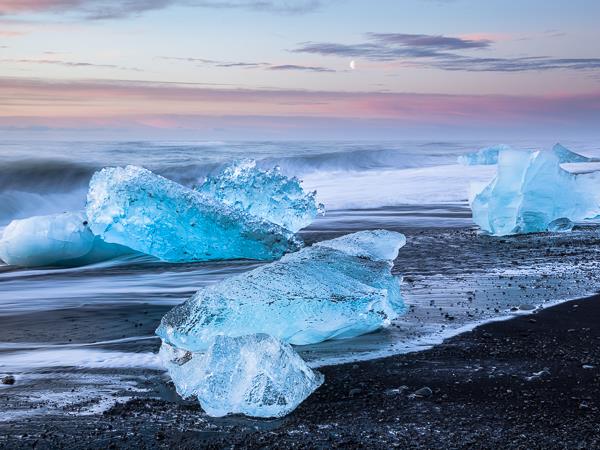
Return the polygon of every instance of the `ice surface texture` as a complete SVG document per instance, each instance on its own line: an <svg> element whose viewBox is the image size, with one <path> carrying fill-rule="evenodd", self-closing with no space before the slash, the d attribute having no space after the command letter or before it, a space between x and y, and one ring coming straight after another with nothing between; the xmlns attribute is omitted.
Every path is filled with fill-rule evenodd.
<svg viewBox="0 0 600 450"><path fill-rule="evenodd" d="M292 344L309 344L331 339L348 338L367 333L386 325L404 310L399 279L390 273L399 249L405 244L405 237L400 233L378 230L360 232L315 244L296 253L286 255L280 260L205 288L181 305L176 307L164 316L156 333L166 342L178 348L194 352L206 350L215 335L238 336L259 333L266 333Z"/></svg>
<svg viewBox="0 0 600 450"><path fill-rule="evenodd" d="M260 217L294 232L309 225L325 207L316 203L316 192L305 192L297 178L289 178L283 175L277 167L266 171L258 169L254 161L243 161L224 168L217 176L208 177L198 190L203 193L228 205L240 208L254 216Z"/></svg>
<svg viewBox="0 0 600 450"><path fill-rule="evenodd" d="M597 174L588 174L574 175L561 168L559 156L553 151L539 151L535 152L510 150L505 150L500 152L496 177L486 186L474 196L471 202L473 220L484 230L494 235L503 235L547 231L570 231L573 222L595 217L600 212L598 192L599 180Z"/></svg>
<svg viewBox="0 0 600 450"><path fill-rule="evenodd" d="M106 168L94 174L90 183L86 209L92 231L108 242L120 244L169 262L181 262L243 258L269 260L278 258L287 251L298 249L301 245L293 232L267 220L252 215L245 211L214 199L203 193L192 190L137 166L126 167Z"/></svg>
<svg viewBox="0 0 600 450"><path fill-rule="evenodd" d="M7 264L30 267L54 265L77 265L86 264L114 257L130 252L130 250L117 245L107 244L93 234L89 227L87 219L83 212L71 212L53 215L32 217L25 219L12 221L5 229L0 242L0 258Z"/></svg>
<svg viewBox="0 0 600 450"><path fill-rule="evenodd" d="M175 349L166 344L161 347L161 357L173 380L179 394L186 398L195 395L206 413L212 416L221 416L238 413L256 417L278 417L286 415L294 409L318 387L323 383L323 376L309 368L302 359L290 346L266 334L255 334L236 337L216 336L204 354L193 354Z"/></svg>
<svg viewBox="0 0 600 450"><path fill-rule="evenodd" d="M506 150L511 150L511 147L503 144L498 145L481 149L479 151L459 156L458 159L459 164L468 165L490 165L497 164L499 153ZM596 161L596 159L587 157L576 153L558 143L552 148L552 152L558 157L560 163L579 163Z"/></svg>

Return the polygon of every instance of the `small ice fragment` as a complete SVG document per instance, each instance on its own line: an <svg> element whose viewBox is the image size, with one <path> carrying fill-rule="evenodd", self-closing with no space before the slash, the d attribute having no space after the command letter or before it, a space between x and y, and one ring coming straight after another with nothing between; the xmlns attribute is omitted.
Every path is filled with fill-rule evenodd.
<svg viewBox="0 0 600 450"><path fill-rule="evenodd" d="M94 174L91 181L86 209L92 231L108 242L120 244L169 262L183 262L247 258L251 259L270 260L278 258L286 252L300 248L301 243L291 231L269 221L252 215L233 206L229 206L204 194L187 188L140 167L128 166L124 167L106 168Z"/></svg>
<svg viewBox="0 0 600 450"><path fill-rule="evenodd" d="M316 192L305 192L297 178L289 178L282 174L278 167L268 170L262 170L256 167L256 162L249 160L245 160L228 166L215 176L209 176L197 190L228 205L240 208L254 216L264 218L289 230L295 232L309 225L319 213L324 213L324 206L316 203Z"/></svg>
<svg viewBox="0 0 600 450"><path fill-rule="evenodd" d="M204 351L215 335L238 336L259 333L266 333L291 344L309 344L331 339L349 338L370 332L387 325L404 310L399 279L390 273L399 249L407 242L402 234L383 230L359 232L319 243L295 253L285 255L281 260L228 279L199 291L189 300L173 309L164 316L156 333L166 342L179 348L195 352Z"/></svg>
<svg viewBox="0 0 600 450"><path fill-rule="evenodd" d="M554 220L548 224L548 231L553 232L569 232L573 230L574 224L571 220L565 217L563 217Z"/></svg>
<svg viewBox="0 0 600 450"><path fill-rule="evenodd" d="M551 374L548 368L545 368L540 371L534 373L530 376L525 377L526 382L527 381L533 381L541 378L545 378L551 375Z"/></svg>
<svg viewBox="0 0 600 450"><path fill-rule="evenodd" d="M36 216L25 219L12 221L5 229L0 242L0 257L5 263L19 266L32 267L54 265L81 265L112 258L131 251L120 246L107 244L93 234L89 227L87 219L83 212L68 212L66 213L43 216Z"/></svg>
<svg viewBox="0 0 600 450"><path fill-rule="evenodd" d="M596 194L600 180L596 173L575 175L561 168L559 159L554 151L525 151L507 150L500 152L496 177L486 186L477 193L471 201L471 207L474 222L490 234L500 236L504 235L547 231L551 227L560 227L563 232L571 225L566 220L572 222L596 217L600 211L600 203Z"/></svg>
<svg viewBox="0 0 600 450"><path fill-rule="evenodd" d="M182 353L163 343L161 350L161 356L175 384L179 394L185 397L196 396L207 415L218 417L238 413L256 417L281 417L291 412L316 389L322 384L324 378L321 374L310 369L298 354L290 346L265 333L234 337L216 336L205 353Z"/></svg>

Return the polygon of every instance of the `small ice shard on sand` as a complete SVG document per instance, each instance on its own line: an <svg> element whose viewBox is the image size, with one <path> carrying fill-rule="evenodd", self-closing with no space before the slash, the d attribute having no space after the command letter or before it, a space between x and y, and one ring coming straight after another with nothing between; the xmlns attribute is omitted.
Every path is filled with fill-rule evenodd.
<svg viewBox="0 0 600 450"><path fill-rule="evenodd" d="M68 212L66 213L43 216L36 216L25 219L12 221L5 229L0 240L0 258L7 264L29 267L56 265L81 265L108 259L131 252L131 250L118 245L107 244L92 233L84 212Z"/></svg>
<svg viewBox="0 0 600 450"><path fill-rule="evenodd" d="M106 168L94 174L90 183L86 209L92 231L108 242L120 244L169 262L181 262L244 258L264 260L276 259L288 251L297 249L302 245L292 231L286 229L281 226L188 188L136 166Z"/></svg>
<svg viewBox="0 0 600 450"><path fill-rule="evenodd" d="M282 174L278 167L268 170L257 169L255 161L247 160L228 166L215 176L209 176L197 190L228 205L235 206L255 216L266 219L291 231L296 232L312 223L318 214L324 212L324 206L316 203L316 192L305 192L297 178L289 178Z"/></svg>
<svg viewBox="0 0 600 450"><path fill-rule="evenodd" d="M403 234L382 230L360 232L315 244L296 253L287 254L280 260L228 279L199 291L189 300L173 309L164 316L156 333L166 342L178 348L195 352L205 350L216 335L239 336L258 333L266 333L291 344L309 344L331 339L349 338L373 331L387 325L404 310L399 279L391 274L394 259L406 241Z"/></svg>
<svg viewBox="0 0 600 450"><path fill-rule="evenodd" d="M574 175L561 168L559 158L554 151L524 151L509 150L500 152L496 177L491 182L475 195L471 202L471 206L474 222L484 230L491 234L500 236L504 235L546 231L572 227L569 223L595 217L600 213L600 203L596 194L600 180L596 174L588 174Z"/></svg>
<svg viewBox="0 0 600 450"><path fill-rule="evenodd" d="M291 346L263 333L236 337L217 336L212 340L205 353L191 353L175 349L166 344L161 347L161 358L166 366L179 394L186 398L196 395L205 412L209 415L217 417L237 413L257 417L281 417L291 412L315 390L323 383L323 376L319 373L311 370Z"/></svg>
<svg viewBox="0 0 600 450"><path fill-rule="evenodd" d="M511 147L502 144L489 147L483 148L475 152L465 154L458 157L458 163L465 165L491 165L498 163L499 152L511 150ZM594 158L590 158L571 151L559 143L558 143L553 146L552 151L558 158L560 163L580 163L596 161ZM529 152L529 150L524 150L525 152Z"/></svg>
<svg viewBox="0 0 600 450"><path fill-rule="evenodd" d="M570 219L563 217L554 220L548 224L548 231L553 232L569 232L573 230L574 224Z"/></svg>

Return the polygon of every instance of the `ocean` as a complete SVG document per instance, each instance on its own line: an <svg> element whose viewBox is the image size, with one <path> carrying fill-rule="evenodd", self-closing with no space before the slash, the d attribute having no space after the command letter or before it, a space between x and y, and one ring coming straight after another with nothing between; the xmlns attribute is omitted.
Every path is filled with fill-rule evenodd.
<svg viewBox="0 0 600 450"><path fill-rule="evenodd" d="M13 219L83 209L90 175L104 166L137 164L189 187L202 183L205 176L236 160L251 159L264 169L279 165L284 174L301 178L305 189L314 190L328 212L299 233L308 244L359 230L384 228L405 233L408 243L400 251L392 272L403 277L402 292L409 311L388 328L365 336L296 348L313 367L417 351L486 321L501 320L594 292L599 280L598 260L600 238L596 223L579 224L571 234L547 233L497 238L484 235L473 225L468 204L471 184L490 181L496 166L463 166L456 163L458 156L498 142L27 142L0 142L0 232ZM0 264L0 375L13 374L18 382L14 385L0 385L3 412L0 421L16 420L39 414L94 414L132 396L174 396L156 355L160 341L152 334L163 314L204 287L264 263L253 261L222 261L202 263L168 264L146 256L128 256L82 267L25 269ZM600 145L587 142L562 142L568 147L587 156L600 157ZM548 146L554 142L505 142L521 149ZM567 165L574 172L591 170L592 166L583 163Z"/></svg>

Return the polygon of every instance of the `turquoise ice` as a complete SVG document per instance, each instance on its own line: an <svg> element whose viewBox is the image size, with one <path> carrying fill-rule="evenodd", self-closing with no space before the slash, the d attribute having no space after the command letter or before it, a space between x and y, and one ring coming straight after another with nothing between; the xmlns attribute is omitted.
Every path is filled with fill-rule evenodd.
<svg viewBox="0 0 600 450"><path fill-rule="evenodd" d="M360 232L315 244L298 252L286 255L279 260L205 288L181 305L177 306L164 316L156 333L167 343L180 349L197 352L206 350L216 335L240 336L258 333L266 333L291 344L313 344L329 339L349 338L370 332L387 325L404 311L399 279L391 273L394 259L406 241L402 234L383 230Z"/></svg>
<svg viewBox="0 0 600 450"><path fill-rule="evenodd" d="M500 152L496 177L489 184L478 191L470 202L474 222L487 232L499 236L513 234L548 231L569 231L575 222L596 217L600 212L598 188L600 184L600 179L596 173L575 175L561 168L560 159L556 151L527 151L505 150Z"/></svg>
<svg viewBox="0 0 600 450"><path fill-rule="evenodd" d="M302 244L293 232L268 220L254 215L233 205L227 204L204 193L192 190L140 167L128 166L126 167L106 168L93 175L88 192L86 210L92 231L107 242L120 244L169 262L182 262L247 258L251 259L268 260L279 258L286 252L300 248Z"/></svg>
<svg viewBox="0 0 600 450"><path fill-rule="evenodd" d="M294 232L309 225L319 213L323 213L324 207L316 202L316 192L304 192L300 182L296 177L289 178L282 174L278 167L268 170L257 169L255 161L246 160L228 166L215 176L209 176L206 180L197 190L230 206L234 206L243 210L254 216L260 217Z"/></svg>
<svg viewBox="0 0 600 450"><path fill-rule="evenodd" d="M501 144L494 146L483 148L475 152L465 154L458 157L459 164L468 165L491 165L498 163L499 152L510 150L512 149L507 145ZM568 149L559 143L558 143L553 146L552 151L558 158L560 163L579 163L596 161L596 159L587 157L576 153Z"/></svg>
<svg viewBox="0 0 600 450"><path fill-rule="evenodd" d="M41 216L36 216L25 219L12 221L5 229L0 240L0 258L7 264L30 267L55 265L74 266L91 263L112 258L132 251L118 245L107 244L91 232L85 213L81 212L69 212L60 214Z"/></svg>
<svg viewBox="0 0 600 450"><path fill-rule="evenodd" d="M458 157L458 163L464 165L492 165L498 163L498 156L499 152L504 150L508 150L511 148L508 145L501 144L497 145L483 148L475 152L465 154Z"/></svg>
<svg viewBox="0 0 600 450"><path fill-rule="evenodd" d="M185 398L196 396L205 412L212 416L221 416L238 413L256 417L281 417L292 411L317 388L323 383L323 376L309 368L299 355L290 346L266 334L256 334L236 337L216 336L210 343L205 353L192 353L179 350L165 344L161 347L160 356L172 379L179 394Z"/></svg>
<svg viewBox="0 0 600 450"><path fill-rule="evenodd" d="M554 145L552 150L559 159L560 163L578 163L593 162L597 161L597 158L592 158L581 155L570 150L559 143Z"/></svg>

